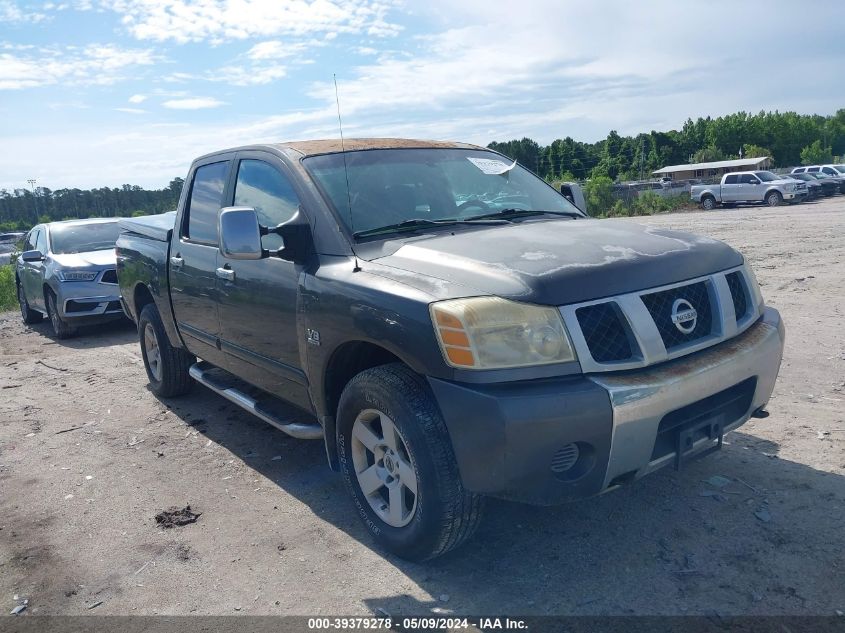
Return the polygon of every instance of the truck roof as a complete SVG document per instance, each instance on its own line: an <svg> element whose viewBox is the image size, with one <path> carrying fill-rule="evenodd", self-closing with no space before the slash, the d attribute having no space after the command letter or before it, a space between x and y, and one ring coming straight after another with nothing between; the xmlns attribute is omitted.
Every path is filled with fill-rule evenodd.
<svg viewBox="0 0 845 633"><path fill-rule="evenodd" d="M205 156L210 156L215 154L239 150L258 149L271 149L277 151L291 150L298 153L302 156L310 156L351 151L385 149L406 149L410 148L421 149L471 149L484 150L485 148L471 144L446 141L393 138L354 138L344 139L343 144L339 138L333 139L320 139L258 144L216 151Z"/></svg>

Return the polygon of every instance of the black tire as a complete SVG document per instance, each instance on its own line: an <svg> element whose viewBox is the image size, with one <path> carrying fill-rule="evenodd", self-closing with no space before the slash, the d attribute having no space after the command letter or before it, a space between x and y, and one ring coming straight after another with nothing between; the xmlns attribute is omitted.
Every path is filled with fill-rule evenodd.
<svg viewBox="0 0 845 633"><path fill-rule="evenodd" d="M42 313L35 310L31 309L24 294L22 285L19 280L16 280L18 298L22 319L25 324L33 324L40 323L44 317Z"/></svg>
<svg viewBox="0 0 845 633"><path fill-rule="evenodd" d="M776 207L781 205L783 201L783 196L777 191L771 191L766 195L765 200L766 204L771 207Z"/></svg>
<svg viewBox="0 0 845 633"><path fill-rule="evenodd" d="M714 197L708 195L701 199L701 205L704 210L713 210L716 206L716 201Z"/></svg>
<svg viewBox="0 0 845 633"><path fill-rule="evenodd" d="M184 349L172 346L167 336L159 313L155 304L150 303L142 309L138 322L139 341L142 355L151 390L159 397L172 397L185 394L191 390L193 383L188 370L197 359ZM148 357L148 348L153 341L158 351L158 359ZM154 342L150 337L154 337Z"/></svg>
<svg viewBox="0 0 845 633"><path fill-rule="evenodd" d="M355 503L359 515L375 540L387 550L405 559L421 561L439 556L459 546L472 536L481 521L484 498L464 489L447 429L435 400L425 380L402 364L396 363L365 370L354 377L343 390L337 411L337 428L340 465L348 489ZM385 415L393 422L410 462L416 489L414 510L406 525L396 528L384 521L376 512L362 490L353 455L353 427L360 416L374 410Z"/></svg>
<svg viewBox="0 0 845 633"><path fill-rule="evenodd" d="M56 296L52 290L48 288L45 292L45 300L47 311L47 315L51 323L55 338L62 340L75 336L77 332L77 328L69 324L59 315Z"/></svg>

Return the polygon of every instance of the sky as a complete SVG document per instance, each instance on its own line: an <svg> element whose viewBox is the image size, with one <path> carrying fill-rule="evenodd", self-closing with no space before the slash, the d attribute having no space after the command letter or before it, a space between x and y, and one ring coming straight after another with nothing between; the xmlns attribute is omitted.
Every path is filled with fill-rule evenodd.
<svg viewBox="0 0 845 633"><path fill-rule="evenodd" d="M810 14L792 1L742 2L628 1L506 0L0 0L0 189L24 188L29 178L48 188L136 185L158 188L187 173L191 160L206 152L251 143L339 136L333 77L337 80L345 136L391 136L456 140L481 144L528 136L543 144L568 136L587 143L603 139L612 128L624 135L680 128L688 117L769 110L830 114L845 106L842 78L845 57L841 1L818 0Z"/></svg>

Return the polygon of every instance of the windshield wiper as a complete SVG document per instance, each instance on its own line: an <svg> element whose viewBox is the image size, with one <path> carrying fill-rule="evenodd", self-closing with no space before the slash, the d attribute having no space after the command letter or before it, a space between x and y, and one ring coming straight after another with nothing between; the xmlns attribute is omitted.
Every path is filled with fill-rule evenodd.
<svg viewBox="0 0 845 633"><path fill-rule="evenodd" d="M471 221L498 218L505 219L515 217L551 214L574 218L580 218L584 217L582 214L571 211L559 211L537 210L514 208L506 208L494 212L473 216L464 219L467 221Z"/></svg>
<svg viewBox="0 0 845 633"><path fill-rule="evenodd" d="M411 230L416 228L437 226L463 224L497 224L504 223L504 219L497 221L493 219L483 222L484 218L474 218L458 219L458 218L434 220L422 218L412 218L397 223L353 233L353 237L357 238L370 236L384 233L399 232L406 230Z"/></svg>

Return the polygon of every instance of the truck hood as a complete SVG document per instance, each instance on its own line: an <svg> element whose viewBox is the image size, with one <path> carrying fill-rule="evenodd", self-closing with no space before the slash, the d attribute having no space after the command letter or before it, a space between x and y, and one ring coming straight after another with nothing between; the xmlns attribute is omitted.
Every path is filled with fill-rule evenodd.
<svg viewBox="0 0 845 633"><path fill-rule="evenodd" d="M524 222L452 234L437 235L407 243L391 254L371 259L379 264L411 273L402 277L406 284L412 276L425 276L445 281L481 294L490 294L543 305L564 305L674 283L709 274L742 264L742 256L724 243L705 237L653 227L645 227L625 220L563 220L555 219ZM420 279L418 286L428 288L432 285Z"/></svg>
<svg viewBox="0 0 845 633"><path fill-rule="evenodd" d="M63 268L101 268L116 265L116 255L113 249L102 250L78 253L60 254L52 254L51 259L57 264Z"/></svg>

